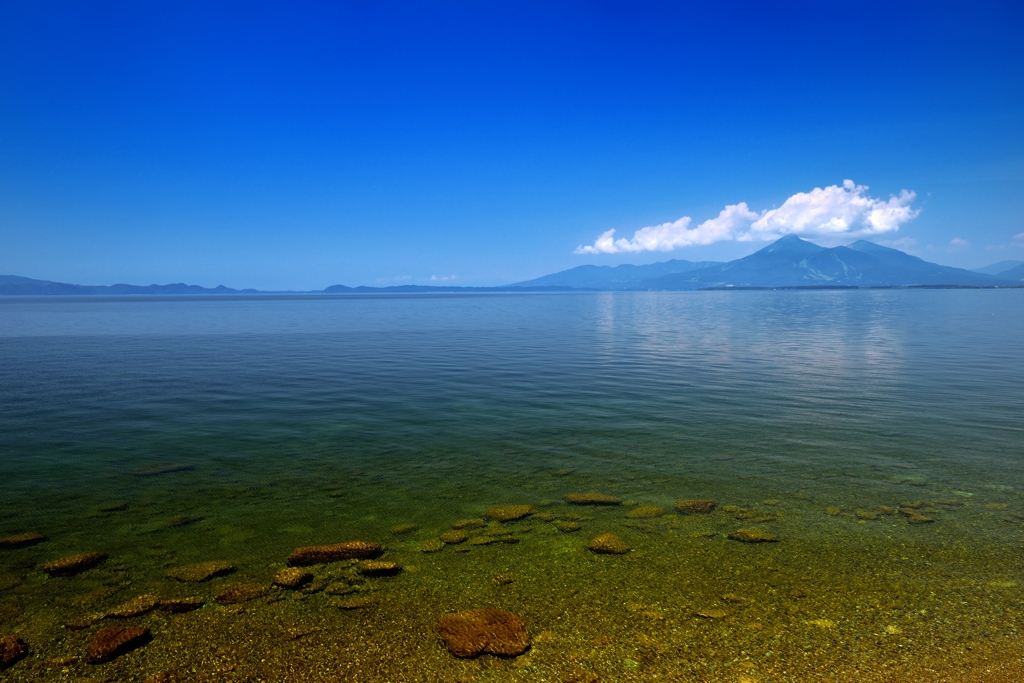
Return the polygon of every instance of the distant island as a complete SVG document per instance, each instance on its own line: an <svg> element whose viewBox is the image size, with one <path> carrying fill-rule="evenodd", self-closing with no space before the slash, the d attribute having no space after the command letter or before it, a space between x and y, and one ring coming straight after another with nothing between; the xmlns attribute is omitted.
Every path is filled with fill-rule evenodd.
<svg viewBox="0 0 1024 683"><path fill-rule="evenodd" d="M784 289L935 287L1024 287L1024 261L1004 261L975 271L938 265L900 251L861 240L846 246L824 248L791 234L746 257L727 262L693 262L679 259L639 266L626 264L614 267L585 265L527 281L496 287L475 287L407 285L380 287L334 285L321 290L302 292L269 292L252 289L234 289L223 286L208 288L183 283L145 286L122 284L106 286L77 285L13 276L0 276L0 295L210 295L279 294L449 293L599 291L685 291L731 289Z"/></svg>

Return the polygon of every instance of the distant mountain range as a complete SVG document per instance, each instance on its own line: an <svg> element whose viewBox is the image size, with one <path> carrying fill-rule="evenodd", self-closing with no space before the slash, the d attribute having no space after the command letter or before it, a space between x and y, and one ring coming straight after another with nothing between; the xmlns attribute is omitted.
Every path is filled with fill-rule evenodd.
<svg viewBox="0 0 1024 683"><path fill-rule="evenodd" d="M791 235L783 238L749 256L725 263L675 260L640 266L624 264L616 267L585 265L532 280L499 287L420 286L364 287L332 286L314 293L334 294L443 292L456 293L492 292L615 291L678 291L729 288L847 288L870 287L991 287L1024 286L1024 262L1006 261L973 271L934 264L900 251L861 240L847 246L825 248ZM0 276L0 295L203 295L271 293L250 289L238 290L221 286L210 288L181 284L139 286L123 284L107 286L83 286L12 276Z"/></svg>

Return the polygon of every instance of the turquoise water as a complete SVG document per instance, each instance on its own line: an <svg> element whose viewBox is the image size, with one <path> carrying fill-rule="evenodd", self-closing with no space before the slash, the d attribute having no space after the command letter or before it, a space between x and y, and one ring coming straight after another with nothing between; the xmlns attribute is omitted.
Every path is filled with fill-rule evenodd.
<svg viewBox="0 0 1024 683"><path fill-rule="evenodd" d="M1018 291L735 292L369 297L0 299L0 451L3 456L0 537L37 530L48 542L0 552L0 634L19 635L33 652L5 673L14 680L140 680L163 671L183 680L745 680L983 680L979 671L1016 666L1024 652L1016 633L1024 589L1020 552L1024 534L1024 295ZM351 592L279 590L239 606L218 606L213 597L238 583L269 583L294 547L358 539L380 542L406 570L392 578L354 580L344 563L312 568L321 583L348 582ZM449 655L433 629L444 613L489 605L523 616L535 644L519 658L459 660ZM92 633L114 622L96 618L143 592L169 598L197 595L208 603L190 614L147 613L124 622L151 628L153 642L104 665L79 660ZM454 522L501 504L533 504L538 514L502 526L518 543L461 544L423 553ZM49 578L37 568L48 560L87 550L107 553L109 560L73 578ZM203 584L182 584L166 577L172 567L208 560L230 561L238 571ZM610 530L633 547L627 556L595 556L586 542ZM564 494L591 491L617 496L626 504L604 508L566 506ZM672 503L687 498L714 498L719 508L711 515L680 515ZM774 535L777 543L740 544L727 536L743 526ZM338 609L352 595L373 598L369 609ZM664 515L629 517L638 504L663 508ZM566 534L553 521L576 521L582 529ZM932 522L909 524L911 509Z"/></svg>

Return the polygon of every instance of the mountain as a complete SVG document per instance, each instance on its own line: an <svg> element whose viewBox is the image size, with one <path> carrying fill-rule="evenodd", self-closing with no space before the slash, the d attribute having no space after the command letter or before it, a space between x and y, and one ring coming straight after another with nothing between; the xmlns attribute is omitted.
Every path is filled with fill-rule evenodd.
<svg viewBox="0 0 1024 683"><path fill-rule="evenodd" d="M1002 271L996 276L1001 279L1011 281L1018 285L1024 283L1024 263L1021 264L1008 270Z"/></svg>
<svg viewBox="0 0 1024 683"><path fill-rule="evenodd" d="M334 285L314 294L408 293L549 292L580 290L624 291L668 291L724 288L855 287L979 287L1024 286L1024 263L994 275L935 264L897 250L861 240L847 246L824 248L791 234L746 257L725 263L676 260L639 266L625 264L615 267L586 265L508 286L490 287L430 286L408 285L377 287ZM0 295L205 295L262 293L252 289L237 290L221 286L212 289L193 285L178 284L141 286L122 284L107 286L82 286L14 276L0 276Z"/></svg>
<svg viewBox="0 0 1024 683"><path fill-rule="evenodd" d="M1020 266L1024 266L1024 261L1010 260L1003 261L980 268L972 269L975 272L998 276L1005 272Z"/></svg>
<svg viewBox="0 0 1024 683"><path fill-rule="evenodd" d="M638 288L648 290L687 290L726 287L871 287L904 286L995 286L1011 284L1005 280L976 272L934 264L896 250L861 240L848 246L824 248L791 234L749 256L718 266L651 279L640 283Z"/></svg>
<svg viewBox="0 0 1024 683"><path fill-rule="evenodd" d="M515 287L529 287L546 286L569 287L578 289L619 290L635 289L639 283L662 276L692 271L725 264L711 261L697 262L676 259L663 262L640 266L625 264L614 267L606 266L584 265L524 282L516 283Z"/></svg>
<svg viewBox="0 0 1024 683"><path fill-rule="evenodd" d="M222 285L215 288L208 288L180 283L164 285L153 285L143 286L123 284L117 284L109 286L85 286L6 275L0 275L0 295L179 295L256 293L253 289L239 290L228 288Z"/></svg>

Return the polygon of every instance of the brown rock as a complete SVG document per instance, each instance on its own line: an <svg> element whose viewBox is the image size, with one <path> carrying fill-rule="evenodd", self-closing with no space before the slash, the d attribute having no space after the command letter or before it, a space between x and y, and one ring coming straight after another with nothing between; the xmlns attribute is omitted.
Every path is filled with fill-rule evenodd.
<svg viewBox="0 0 1024 683"><path fill-rule="evenodd" d="M621 505L622 500L613 496L597 493L572 493L564 495L564 499L568 504L575 505Z"/></svg>
<svg viewBox="0 0 1024 683"><path fill-rule="evenodd" d="M89 664L96 664L111 661L117 657L145 644L151 640L149 628L135 627L113 627L99 631L94 635L87 648L86 659Z"/></svg>
<svg viewBox="0 0 1024 683"><path fill-rule="evenodd" d="M458 520L451 525L452 529L460 530L473 529L485 527L487 524L485 520L478 518L471 518L467 519Z"/></svg>
<svg viewBox="0 0 1024 683"><path fill-rule="evenodd" d="M626 513L626 516L632 518L655 518L663 516L665 512L664 508L646 505L642 505L632 509Z"/></svg>
<svg viewBox="0 0 1024 683"><path fill-rule="evenodd" d="M622 539L612 532L608 532L592 539L588 546L591 551L602 554L624 554L632 550Z"/></svg>
<svg viewBox="0 0 1024 683"><path fill-rule="evenodd" d="M145 594L137 597L108 612L107 616L118 618L129 618L139 616L156 608L161 602L159 597L151 594Z"/></svg>
<svg viewBox="0 0 1024 683"><path fill-rule="evenodd" d="M161 601L158 607L161 611L173 613L180 613L192 611L201 607L204 605L204 599L197 597L185 597L166 600Z"/></svg>
<svg viewBox="0 0 1024 683"><path fill-rule="evenodd" d="M901 508L899 511L907 520L911 524L924 524L933 523L935 520L922 514L916 510L912 509Z"/></svg>
<svg viewBox="0 0 1024 683"><path fill-rule="evenodd" d="M77 574L95 566L107 558L107 554L98 552L89 552L68 556L42 564L41 569L48 574L52 576L68 576Z"/></svg>
<svg viewBox="0 0 1024 683"><path fill-rule="evenodd" d="M570 521L555 521L553 524L558 530L564 533L570 533L578 531L582 528L579 523Z"/></svg>
<svg viewBox="0 0 1024 683"><path fill-rule="evenodd" d="M858 511L855 513L857 518L864 520L877 520L880 513L872 511Z"/></svg>
<svg viewBox="0 0 1024 683"><path fill-rule="evenodd" d="M313 579L313 574L309 571L300 567L291 567L278 571L273 578L273 583L286 588L293 589L300 587Z"/></svg>
<svg viewBox="0 0 1024 683"><path fill-rule="evenodd" d="M235 571L235 566L230 563L223 561L209 561L175 568L168 571L167 576L183 582L202 582L231 573Z"/></svg>
<svg viewBox="0 0 1024 683"><path fill-rule="evenodd" d="M448 650L457 657L473 657L483 653L505 656L518 656L530 647L530 637L524 622L517 616L511 613L491 608L483 608L464 611L443 616L438 623L438 630Z"/></svg>
<svg viewBox="0 0 1024 683"><path fill-rule="evenodd" d="M716 501L708 499L683 499L676 501L675 506L678 511L683 514L706 514L712 512L716 506Z"/></svg>
<svg viewBox="0 0 1024 683"><path fill-rule="evenodd" d="M29 653L29 648L21 639L14 636L4 636L0 638L0 670L8 668L24 657Z"/></svg>
<svg viewBox="0 0 1024 683"><path fill-rule="evenodd" d="M0 549L14 549L34 545L48 540L47 537L37 532L26 532L24 533L0 538Z"/></svg>
<svg viewBox="0 0 1024 683"><path fill-rule="evenodd" d="M485 518L500 522L508 522L521 519L537 512L537 508L532 505L506 505L504 506L495 506L487 508L484 513Z"/></svg>
<svg viewBox="0 0 1024 683"><path fill-rule="evenodd" d="M300 547L294 550L288 558L289 566L308 566L318 564L334 562L347 559L359 559L376 557L383 553L384 548L378 543L363 541L352 541L328 545Z"/></svg>
<svg viewBox="0 0 1024 683"><path fill-rule="evenodd" d="M371 577L390 576L396 575L402 571L402 566L394 562L377 560L367 560L359 563L358 568L358 572L363 575Z"/></svg>
<svg viewBox="0 0 1024 683"><path fill-rule="evenodd" d="M223 605L237 604L265 596L271 591L271 587L263 584L249 583L251 584L242 584L219 594L216 598L217 603Z"/></svg>
<svg viewBox="0 0 1024 683"><path fill-rule="evenodd" d="M452 530L442 533L439 538L442 542L449 544L457 544L462 543L470 538L470 534L463 530Z"/></svg>
<svg viewBox="0 0 1024 683"><path fill-rule="evenodd" d="M773 536L754 529L741 529L729 534L728 538L737 541L749 543L777 542L777 538Z"/></svg>
<svg viewBox="0 0 1024 683"><path fill-rule="evenodd" d="M410 533L417 530L418 526L411 524L401 524L391 528L390 531L393 535L402 535Z"/></svg>

